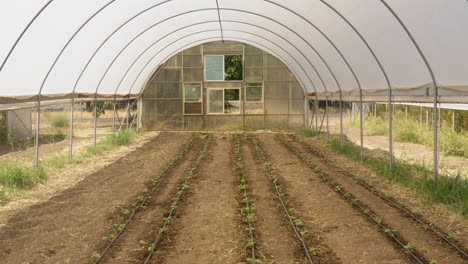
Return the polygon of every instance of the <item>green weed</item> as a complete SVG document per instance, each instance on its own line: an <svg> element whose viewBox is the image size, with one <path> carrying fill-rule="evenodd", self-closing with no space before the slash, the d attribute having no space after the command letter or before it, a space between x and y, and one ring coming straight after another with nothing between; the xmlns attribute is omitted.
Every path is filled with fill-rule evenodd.
<svg viewBox="0 0 468 264"><path fill-rule="evenodd" d="M42 167L37 169L23 166L17 164L9 163L0 164L0 184L8 188L19 189L30 187L38 183L42 183L47 179L47 175Z"/></svg>
<svg viewBox="0 0 468 264"><path fill-rule="evenodd" d="M363 161L365 165L373 170L378 176L390 181L395 182L412 189L424 197L425 200L431 203L440 203L448 205L456 211L464 213L468 210L468 181L460 175L451 176L443 175L439 175L436 187L432 178L433 174L429 168L419 165L415 165L399 160L394 160L393 170L391 172L388 165L388 158L384 157L375 157L368 154L364 153ZM335 152L344 155L354 161L360 161L360 150L352 143L347 139L342 147L339 139L332 139L330 142L331 149Z"/></svg>

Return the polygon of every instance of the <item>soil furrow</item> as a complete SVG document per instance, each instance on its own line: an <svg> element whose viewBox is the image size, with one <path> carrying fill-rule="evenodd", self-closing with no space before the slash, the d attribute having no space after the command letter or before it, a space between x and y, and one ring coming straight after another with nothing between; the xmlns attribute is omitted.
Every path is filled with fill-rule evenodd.
<svg viewBox="0 0 468 264"><path fill-rule="evenodd" d="M261 135L260 138L264 145L267 152L283 179L290 194L290 198L305 225L309 227L310 232L314 233L323 238L326 244L330 246L340 259L345 263L408 263L408 261L377 228L358 213L335 192L331 190L327 184L321 181L318 175L313 172L297 157L291 154L288 149L275 139L273 135Z"/></svg>
<svg viewBox="0 0 468 264"><path fill-rule="evenodd" d="M161 184L157 192L150 197L145 205L128 225L127 229L111 249L107 257L100 263L141 263L141 256L146 253L147 247L158 230L152 227L160 225L175 193L177 189L184 179L185 172L192 162L196 160L203 143L200 139L194 141L194 146L186 155L183 161L175 167Z"/></svg>
<svg viewBox="0 0 468 264"><path fill-rule="evenodd" d="M334 168L324 163L320 158L308 151L306 147L298 142L291 140L290 142L309 159L323 170L327 174L334 179L348 191L365 204L374 212L384 219L388 223L407 241L408 241L421 253L428 259L437 261L439 263L466 263L465 260L450 248L446 243L441 241L426 229L401 213L399 210L391 206L350 177L345 175Z"/></svg>
<svg viewBox="0 0 468 264"><path fill-rule="evenodd" d="M239 263L244 261L242 231L239 224L239 215L236 189L238 185L237 178L231 167L230 157L232 150L229 137L222 134L213 135L214 139L209 154L200 169L189 190L189 199L178 209L179 215L170 228L167 243L154 254L152 263Z"/></svg>
<svg viewBox="0 0 468 264"><path fill-rule="evenodd" d="M244 139L242 146L242 152L249 179L250 192L255 203L256 211L256 215L255 228L261 239L261 251L264 257L266 263L285 264L300 264L303 257L302 249L298 247L298 244L287 222L285 221L282 210L279 205L276 197L272 190L271 185L265 175L262 165L257 162L256 154L254 150L248 146Z"/></svg>
<svg viewBox="0 0 468 264"><path fill-rule="evenodd" d="M69 189L45 202L21 211L10 219L6 225L0 229L0 258L2 264L33 263L86 263L90 261L90 256L95 248L95 242L100 240L107 233L102 227L107 225L111 226L112 216L120 212L122 207L128 205L137 194L145 188L145 184L154 177L191 135L183 134L161 133L159 136L120 160L88 176L74 187Z"/></svg>

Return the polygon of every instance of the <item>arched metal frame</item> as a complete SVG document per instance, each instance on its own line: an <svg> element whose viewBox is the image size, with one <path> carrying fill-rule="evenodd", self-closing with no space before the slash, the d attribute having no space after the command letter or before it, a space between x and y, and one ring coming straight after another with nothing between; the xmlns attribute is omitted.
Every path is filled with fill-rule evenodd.
<svg viewBox="0 0 468 264"><path fill-rule="evenodd" d="M429 62L419 45L403 21L389 5L385 0L380 1L395 18L407 34L423 60L430 74L434 87L434 120L437 120L438 94L438 87L435 75ZM348 19L332 6L324 0L319 0L341 17L353 30L360 37L374 57L384 75L389 88L389 121L391 126L392 89L390 81L386 72L375 53L371 47L361 34ZM67 43L57 57L47 74L42 84L38 94L38 109L40 109L40 94L45 83L53 68L66 48L70 43L87 23L115 0L109 2L83 24L75 33ZM50 0L40 9L27 25L15 42L13 46L9 51L5 59L0 67L1 71L19 42L30 27L42 13L54 0ZM438 167L438 139L437 135L438 125L436 121L434 123L434 180L437 181ZM298 14L293 12L299 17L306 21L320 32L333 46L338 52L348 66L356 80L359 84L358 78L343 55L336 46L325 34L306 19ZM116 32L137 16L155 7L174 0L169 0L157 4L138 14L123 24L107 38L104 42L96 51L85 67L86 68L105 42ZM326 62L318 52L317 54L323 61L337 83L340 91L340 99L342 102L342 94L340 84ZM222 42L224 41L222 23L218 0L216 0ZM363 113L362 108L362 90L360 87L361 117L361 154L362 152L362 117ZM392 137L390 134L390 163L393 158L392 151ZM293 11L285 7L267 0L264 1L284 8L292 13ZM37 127L36 134L36 145L38 145L38 137L39 127ZM76 83L78 83L84 71L83 69ZM322 78L318 75L322 82L326 91L325 83ZM76 84L75 84L72 94L72 98L76 89ZM306 44L311 44L302 38ZM41 122L38 118L37 123ZM38 155L36 148L36 156ZM271 20L271 18L265 17L266 18ZM38 115L41 113L38 110ZM309 79L311 78L306 74ZM312 49L316 50L311 46Z"/></svg>

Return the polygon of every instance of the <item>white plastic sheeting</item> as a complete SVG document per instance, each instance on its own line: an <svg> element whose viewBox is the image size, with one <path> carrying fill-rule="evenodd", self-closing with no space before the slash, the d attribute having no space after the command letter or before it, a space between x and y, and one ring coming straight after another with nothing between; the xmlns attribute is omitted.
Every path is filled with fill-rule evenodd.
<svg viewBox="0 0 468 264"><path fill-rule="evenodd" d="M290 68L307 93L332 98L342 94L344 100L355 100L360 90L367 99L384 100L390 88L399 101L428 102L434 93L432 71L439 91L439 102L467 102L468 87L468 2L464 0L268 0L141 0L137 1L125 0L21 0L23 1L0 1L0 103L11 103L14 99L37 100L39 94L45 97L66 98L72 94L83 96L96 94L100 97L122 96L137 97L155 70L171 56L188 47L211 41L229 40L248 43L275 55ZM427 66L422 57L427 59Z"/></svg>

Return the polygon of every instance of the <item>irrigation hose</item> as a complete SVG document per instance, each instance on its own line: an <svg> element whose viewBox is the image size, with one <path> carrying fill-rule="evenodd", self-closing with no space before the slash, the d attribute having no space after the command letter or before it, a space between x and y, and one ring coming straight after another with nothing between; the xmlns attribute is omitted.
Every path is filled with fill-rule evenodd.
<svg viewBox="0 0 468 264"><path fill-rule="evenodd" d="M176 165L175 163L181 160L185 155L189 151L193 145L193 143L198 136L198 134L193 134L184 146L182 150L175 155L171 162L165 168L161 173L164 176L161 178L159 178L157 184L153 186L152 190L146 196L142 201L139 206L133 209L132 212L120 230L113 238L109 243L105 249L100 255L95 264L99 264L104 258L110 249L115 243L117 240L123 233L137 212L147 201L151 196L159 187L161 183L171 169Z"/></svg>
<svg viewBox="0 0 468 264"><path fill-rule="evenodd" d="M417 217L405 208L400 206L396 203L365 182L365 181L353 175L346 171L338 170L342 173L353 179L368 190L373 193L393 207L398 209L403 212L412 219L420 224L432 232L438 237L455 249L463 258L468 258L468 254L464 250L460 248L454 243L446 237L433 228L432 228L430 224L426 223ZM310 145L305 142L296 135L290 135L291 139L295 140L295 141L303 144L308 151L317 156L327 164L336 169L338 169L324 157L324 155L313 149Z"/></svg>

